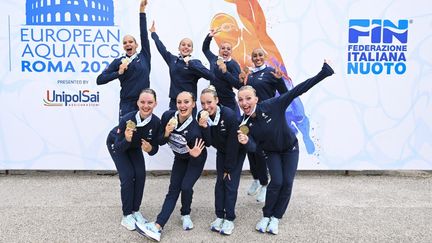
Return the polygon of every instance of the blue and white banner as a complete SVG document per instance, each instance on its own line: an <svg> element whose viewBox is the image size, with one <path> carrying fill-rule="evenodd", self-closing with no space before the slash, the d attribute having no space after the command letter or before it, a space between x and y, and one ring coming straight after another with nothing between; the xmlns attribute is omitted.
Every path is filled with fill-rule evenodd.
<svg viewBox="0 0 432 243"><path fill-rule="evenodd" d="M290 126L297 134L301 151L299 169L316 170L417 169L428 170L432 169L432 97L432 8L427 0L401 1L342 1L212 0L150 0L146 10L149 27L154 19L158 35L169 51L176 55L179 41L186 36L194 41L193 56L209 66L201 50L202 43L210 28L221 28L222 32L212 40L211 50L217 54L217 43L228 40L234 45L233 56L242 66L251 66L250 53L256 46L266 50L268 65L280 66L290 87L316 74L321 67L324 58L331 59L336 73L293 102L286 114ZM139 39L139 0L118 1L110 0L2 0L0 66L0 169L58 169L91 170L116 169L104 144L109 130L117 123L120 85L116 80L101 86L96 85L96 78L113 59L123 54L122 37L128 33ZM151 40L151 87L157 91L158 103L155 114L159 116L168 108L169 73L165 63ZM146 156L147 170L170 170L173 159L172 151L166 144L152 157ZM215 153L213 148L209 154L205 169L215 169ZM207 86L209 81L199 80L199 90Z"/></svg>

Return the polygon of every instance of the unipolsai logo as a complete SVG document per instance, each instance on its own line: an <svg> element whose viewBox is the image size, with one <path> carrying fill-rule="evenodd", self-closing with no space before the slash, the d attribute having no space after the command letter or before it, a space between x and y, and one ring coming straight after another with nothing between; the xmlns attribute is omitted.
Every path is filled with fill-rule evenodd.
<svg viewBox="0 0 432 243"><path fill-rule="evenodd" d="M400 75L405 73L407 68L406 63L406 53L408 49L408 29L410 21L406 19L393 20L385 19L349 19L348 42L348 74L393 74Z"/></svg>
<svg viewBox="0 0 432 243"><path fill-rule="evenodd" d="M26 25L22 26L20 30L20 41L22 45L20 52L20 66L21 72L30 72L73 73L77 72L88 73L98 73L105 69L109 64L108 59L119 57L121 50L119 44L121 42L120 31L118 27L114 25L114 7L113 0L26 0Z"/></svg>
<svg viewBox="0 0 432 243"><path fill-rule="evenodd" d="M50 106L48 107L59 106L70 106L81 107L85 106L90 107L99 106L99 91L95 92L88 90L80 90L73 92L62 91L52 90L47 90L45 98L43 100L44 102L44 106Z"/></svg>

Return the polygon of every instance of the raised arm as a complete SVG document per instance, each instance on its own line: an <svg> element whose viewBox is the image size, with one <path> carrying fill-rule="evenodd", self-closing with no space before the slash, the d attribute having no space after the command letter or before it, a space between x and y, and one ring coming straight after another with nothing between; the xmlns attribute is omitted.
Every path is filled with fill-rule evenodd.
<svg viewBox="0 0 432 243"><path fill-rule="evenodd" d="M151 28L148 30L151 32L151 36L154 41L157 48L159 52L167 64L169 64L172 57L175 57L168 51L167 50L163 43L160 41L159 37L156 33L155 22L153 21Z"/></svg>
<svg viewBox="0 0 432 243"><path fill-rule="evenodd" d="M217 30L210 30L210 32L206 37L204 41L202 46L202 50L208 60L211 61L217 58L217 55L213 54L210 50L210 44L213 37L217 32Z"/></svg>
<svg viewBox="0 0 432 243"><path fill-rule="evenodd" d="M142 48L141 51L147 58L144 60L147 61L150 68L150 59L151 57L149 39L148 34L146 17L145 10L148 1L146 0L142 0L140 4L140 34L141 44Z"/></svg>

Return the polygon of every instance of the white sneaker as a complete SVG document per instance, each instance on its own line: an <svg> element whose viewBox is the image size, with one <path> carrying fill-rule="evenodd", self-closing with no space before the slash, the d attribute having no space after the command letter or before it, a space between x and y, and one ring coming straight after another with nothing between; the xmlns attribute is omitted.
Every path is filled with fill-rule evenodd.
<svg viewBox="0 0 432 243"><path fill-rule="evenodd" d="M145 236L150 239L158 241L160 241L161 237L161 230L159 230L154 222L150 222L152 223L147 223L143 224L137 223L136 225L137 232Z"/></svg>
<svg viewBox="0 0 432 243"><path fill-rule="evenodd" d="M217 218L216 220L211 223L210 228L211 230L216 232L220 232L221 229L224 221L225 220L221 218Z"/></svg>
<svg viewBox="0 0 432 243"><path fill-rule="evenodd" d="M266 186L262 186L259 192L256 196L257 197L255 197L258 202L265 202L266 196L267 184Z"/></svg>
<svg viewBox="0 0 432 243"><path fill-rule="evenodd" d="M265 233L267 230L268 225L270 221L270 218L266 217L264 217L257 223L256 227L256 230L262 233Z"/></svg>
<svg viewBox="0 0 432 243"><path fill-rule="evenodd" d="M193 223L190 217L190 215L185 215L181 217L183 228L185 230L190 230L194 228Z"/></svg>
<svg viewBox="0 0 432 243"><path fill-rule="evenodd" d="M137 222L141 223L142 224L148 223L148 220L145 218L143 216L140 212L133 212L133 214L132 214L136 221Z"/></svg>
<svg viewBox="0 0 432 243"><path fill-rule="evenodd" d="M221 234L226 235L231 235L234 229L234 225L233 221L228 220L224 220L223 223L222 227L220 231Z"/></svg>
<svg viewBox="0 0 432 243"><path fill-rule="evenodd" d="M253 196L257 194L259 189L261 188L261 184L260 184L259 180L254 180L250 186L247 192L248 195Z"/></svg>
<svg viewBox="0 0 432 243"><path fill-rule="evenodd" d="M132 214L128 214L130 215L124 216L123 217L121 221L121 225L125 227L129 230L131 231L135 230L135 227L136 221Z"/></svg>
<svg viewBox="0 0 432 243"><path fill-rule="evenodd" d="M272 216L269 223L266 231L269 233L276 235L278 234L278 227L279 219Z"/></svg>

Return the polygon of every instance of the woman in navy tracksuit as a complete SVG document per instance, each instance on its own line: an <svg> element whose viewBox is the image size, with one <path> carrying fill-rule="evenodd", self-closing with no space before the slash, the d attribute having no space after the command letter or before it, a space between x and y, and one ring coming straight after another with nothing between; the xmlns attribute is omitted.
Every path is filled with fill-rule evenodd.
<svg viewBox="0 0 432 243"><path fill-rule="evenodd" d="M138 99L139 94L142 90L150 87L149 75L151 67L150 62L151 58L149 41L148 36L146 18L145 8L147 4L147 0L142 0L140 6L140 38L142 47L140 53L137 53L138 44L133 36L129 35L124 36L123 41L123 49L127 52L124 56L114 59L110 65L97 77L97 84L102 85L119 78L121 88L120 93L119 116L119 120L126 114L137 109L136 103Z"/></svg>
<svg viewBox="0 0 432 243"><path fill-rule="evenodd" d="M148 37L145 8L147 4L147 0L141 0L140 7L140 37L142 49L138 54L137 50L138 44L133 36L129 35L125 35L123 38L123 48L126 53L122 56L113 60L111 64L97 77L97 84L102 85L119 78L121 88L120 92L119 115L119 123L125 115L133 111L138 110L137 102L141 91L149 87L150 85L149 76L151 67L150 62L151 58L149 41ZM114 153L115 150L114 145L118 128L117 126L110 131L106 140L106 144L109 152L117 167L118 162L115 154ZM129 218L125 221L125 216L122 220L122 225L125 225L130 230L135 228L133 220ZM140 215L136 214L137 217L140 221L144 218ZM129 209L127 209L124 215L129 215Z"/></svg>
<svg viewBox="0 0 432 243"><path fill-rule="evenodd" d="M143 151L151 155L157 154L161 128L160 119L152 113L156 105L156 93L151 89L146 89L141 92L137 103L139 110L128 113L123 116L119 124L114 145L111 151L119 176L121 184L121 194L123 217L121 224L129 230L134 230L136 221L144 223L148 221L138 212L142 201L146 175L146 169L143 155Z"/></svg>
<svg viewBox="0 0 432 243"><path fill-rule="evenodd" d="M215 188L215 208L216 220L210 224L211 231L216 231L226 235L232 234L234 228L235 208L237 197L237 193L239 185L242 168L246 153L245 149L239 143L237 139L238 121L236 113L231 109L222 105L218 105L218 95L214 87L210 86L201 92L201 104L204 111L208 112L209 116L205 118L202 111L198 114L200 127L210 127L211 137L211 145L217 149L216 159L217 177Z"/></svg>
<svg viewBox="0 0 432 243"><path fill-rule="evenodd" d="M191 59L191 54L193 50L193 43L188 37L181 40L178 48L180 53L177 56L170 53L161 41L156 33L154 22L150 29L151 35L159 52L169 67L170 79L170 86L169 95L170 101L169 108L172 110L176 110L176 98L179 93L183 91L191 92L197 98L197 83L200 78L204 78L211 81L214 77L213 73L209 70L197 59ZM196 112L196 106L194 109L194 115Z"/></svg>
<svg viewBox="0 0 432 243"><path fill-rule="evenodd" d="M119 115L119 122L124 115L138 109L137 104L139 93L144 89L149 88L150 84L149 80L151 56L147 28L145 8L147 4L147 0L142 0L140 6L140 36L142 48L138 54L137 51L138 44L133 36L129 35L125 35L123 39L123 49L127 52L124 56L114 59L112 63L97 77L97 85L103 85L115 79L119 79L121 88L120 92ZM109 133L106 142L108 150L114 160L112 152L117 130L117 125Z"/></svg>
<svg viewBox="0 0 432 243"><path fill-rule="evenodd" d="M259 103L275 96L277 91L281 94L288 91L282 78L282 73L278 68L276 69L265 64L265 54L263 50L259 48L253 50L251 57L254 67L248 75L246 80L243 79L243 81L254 88L259 101ZM248 158L251 172L253 176L254 180L248 191L249 195L256 195L257 201L264 202L265 198L268 181L267 171L267 167L263 159L264 154L260 148L257 148L255 153L248 152ZM243 72L241 76L244 76Z"/></svg>
<svg viewBox="0 0 432 243"><path fill-rule="evenodd" d="M271 180L269 185L263 210L263 217L256 226L256 230L263 232L268 232L274 234L278 234L278 224L287 209L291 195L293 183L297 168L299 156L299 149L297 139L295 135L289 128L285 120L285 111L293 99L306 92L320 81L334 73L333 69L324 61L322 69L317 75L299 84L289 91L278 97L271 98L259 103L254 89L250 86L245 86L240 89L238 93L238 100L240 108L244 111L244 120L248 119L246 123L250 130L249 136L240 133L237 138L241 144L246 144L248 150L252 150L256 147L261 147L265 154L265 160L269 169Z"/></svg>
<svg viewBox="0 0 432 243"><path fill-rule="evenodd" d="M205 144L210 145L210 129L200 127L192 115L193 108L195 107L195 100L192 93L184 91L177 95L177 111L171 110L165 112L162 117L161 124L165 129L160 142L161 145L167 143L171 148L174 154L174 162L172 168L169 189L163 204L162 209L155 222L144 224L137 223L137 228L138 232L158 241L160 240L161 232L173 211L180 193L181 193L181 217L184 230L189 230L194 227L190 216L193 192L193 187L196 182L202 173L207 155Z"/></svg>
<svg viewBox="0 0 432 243"><path fill-rule="evenodd" d="M219 103L224 106L228 107L235 111L238 117L240 117L240 111L237 103L235 99L235 93L233 92L233 88L239 89L244 84L240 82L239 75L241 71L239 65L236 61L231 58L232 51L232 47L230 43L226 42L222 43L219 47L219 51L218 56L214 54L210 51L210 43L214 35L220 31L218 30L212 30L206 37L203 43L202 50L208 60L210 64L210 69L214 74L215 78L209 82L214 86L218 94Z"/></svg>

